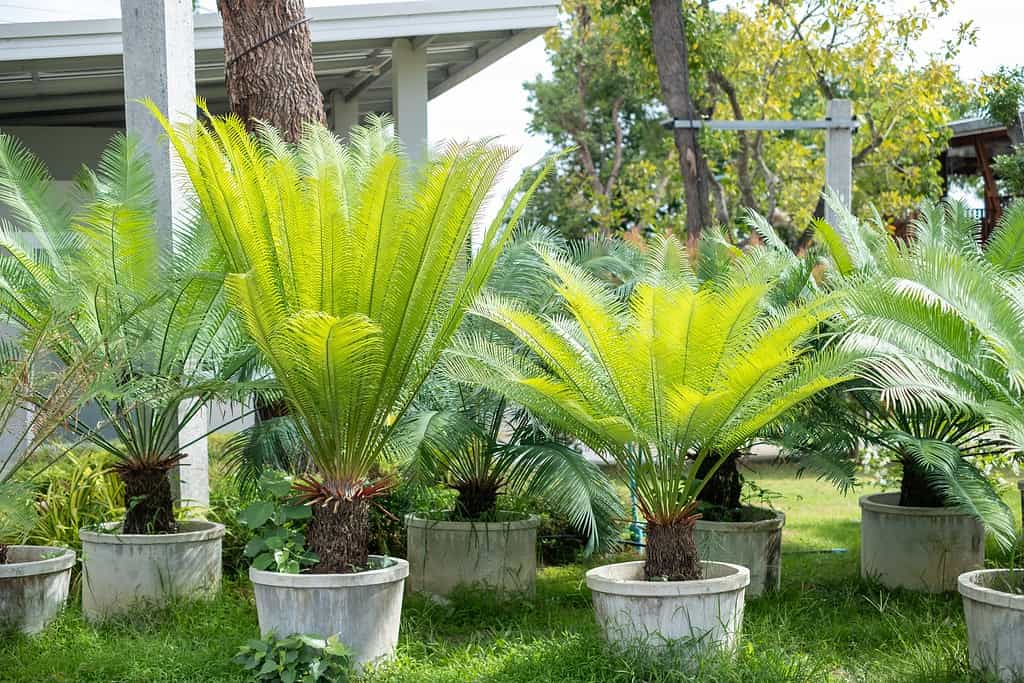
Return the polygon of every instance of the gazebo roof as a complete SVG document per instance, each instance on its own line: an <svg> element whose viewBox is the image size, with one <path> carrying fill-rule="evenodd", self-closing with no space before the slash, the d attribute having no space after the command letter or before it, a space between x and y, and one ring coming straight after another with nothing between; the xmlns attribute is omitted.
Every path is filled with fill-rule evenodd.
<svg viewBox="0 0 1024 683"><path fill-rule="evenodd" d="M358 98L362 112L391 111L391 45L394 38L408 38L427 51L429 98L436 97L557 24L559 4L557 0L406 0L307 8L312 33L315 69L322 90ZM124 126L121 26L120 19L92 19L86 20L0 24L0 126ZM195 15L196 75L197 91L215 112L226 108L222 32L218 13Z"/></svg>

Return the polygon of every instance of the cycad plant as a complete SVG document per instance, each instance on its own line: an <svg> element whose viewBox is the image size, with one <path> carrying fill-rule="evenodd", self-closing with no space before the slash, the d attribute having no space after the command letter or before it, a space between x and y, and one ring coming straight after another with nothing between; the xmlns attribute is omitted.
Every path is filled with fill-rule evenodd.
<svg viewBox="0 0 1024 683"><path fill-rule="evenodd" d="M450 144L418 167L409 162L384 119L373 119L367 127L354 129L346 146L323 127L309 126L298 145L287 145L270 127L251 138L237 117L211 117L206 123L168 128L209 223L227 255L229 292L248 333L272 371L294 419L313 469L301 478L300 493L314 509L307 533L309 548L321 558L314 571L325 573L353 572L368 566L368 509L371 500L392 485L379 475L381 461L399 451L398 435L406 410L458 327L466 308L486 281L533 188L510 194L493 222L483 232L480 249L471 257L470 236L484 202L513 150L485 143Z"/></svg>
<svg viewBox="0 0 1024 683"><path fill-rule="evenodd" d="M492 521L497 519L499 494L544 502L551 511L564 515L586 541L584 551L589 553L615 544L617 523L623 516L622 506L608 478L564 437L547 432L527 411L486 389L461 386L440 370L430 376L416 398L408 430L416 447L407 468L413 481L444 485L458 492L451 518L463 521ZM562 243L557 237L542 229L519 230L503 253L489 281L486 292L508 297L535 313L553 312L558 303L536 250ZM575 246L573 261L605 278L620 272L629 265L617 251L603 249L603 245ZM488 321L472 316L464 320L459 334L485 337L493 342L516 343L514 337Z"/></svg>
<svg viewBox="0 0 1024 683"><path fill-rule="evenodd" d="M767 302L774 280L745 255L720 278L699 281L688 264L686 249L672 236L652 246L645 273L624 303L613 289L555 252L543 256L568 315L538 316L507 299L486 296L474 308L475 313L507 329L530 353L524 354L479 336L466 339L453 352L450 371L462 380L502 394L561 432L575 435L599 453L610 457L635 478L638 504L647 523L648 537L645 572L648 579L685 580L702 578L702 570L693 536L698 496L713 472L740 446L750 441L783 413L810 396L849 377L851 357L831 352L806 353L806 341L834 310L825 297L775 310Z"/></svg>
<svg viewBox="0 0 1024 683"><path fill-rule="evenodd" d="M0 338L0 564L6 563L8 544L19 542L31 532L36 520L33 488L28 480L14 478L20 467L30 460L37 464L37 471L44 469L77 444L45 448L67 423L74 420L83 407L97 391L105 390L102 384L110 378L99 353L80 355L73 366L62 366L53 362L48 353L48 348L61 337L60 324L50 321L36 331L17 340Z"/></svg>
<svg viewBox="0 0 1024 683"><path fill-rule="evenodd" d="M179 436L188 422L218 396L231 397L247 388L226 381L235 372L236 342L223 293L222 259L202 225L158 225L148 164L130 139L117 135L101 157L96 170L82 169L73 198L64 202L42 163L13 137L0 134L0 200L13 218L0 224L0 308L22 333L35 334L52 319L67 320L67 332L47 349L66 367L74 367L97 348L102 363L120 372L115 390L97 395L94 402L104 429L97 430L94 423L71 421L69 428L116 459L115 469L126 485L123 533L166 533L176 531L169 471L183 458ZM173 250L163 248L173 229Z"/></svg>
<svg viewBox="0 0 1024 683"><path fill-rule="evenodd" d="M1014 526L1012 513L978 467L986 456L1010 454L1024 444L1019 368L1024 366L1024 287L1020 284L1024 261L1019 246L1024 238L1024 203L1009 208L987 246L981 243L979 226L962 203L924 204L907 240L894 240L879 221L861 222L843 211L835 227L820 223L817 232L829 249L837 288L844 292L852 324L845 343L870 351L875 357L866 375L884 389L880 394L861 386L857 404L848 407L849 429L862 443L873 443L901 462L902 470L900 505L958 507L985 521L988 531L1004 544L1011 542ZM804 448L835 438L819 429Z"/></svg>

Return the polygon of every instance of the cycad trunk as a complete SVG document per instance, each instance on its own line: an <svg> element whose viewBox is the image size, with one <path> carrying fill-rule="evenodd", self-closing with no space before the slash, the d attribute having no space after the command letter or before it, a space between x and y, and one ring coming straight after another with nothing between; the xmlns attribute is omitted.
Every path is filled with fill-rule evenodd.
<svg viewBox="0 0 1024 683"><path fill-rule="evenodd" d="M689 517L668 525L661 525L648 520L645 564L644 568L646 580L678 581L697 580L703 578L702 568L694 537L696 518Z"/></svg>
<svg viewBox="0 0 1024 683"><path fill-rule="evenodd" d="M742 479L738 466L740 456L736 453L732 453L710 477L698 497L701 502L728 510L733 510L741 507ZM708 473L718 460L715 456L710 456L703 461L698 469L697 476L702 479L708 477Z"/></svg>
<svg viewBox="0 0 1024 683"><path fill-rule="evenodd" d="M453 486L458 493L455 505L455 513L459 518L467 520L478 520L495 513L497 508L498 487L491 485L472 482Z"/></svg>
<svg viewBox="0 0 1024 683"><path fill-rule="evenodd" d="M933 488L928 481L924 470L920 468L912 458L905 456L902 460L903 473L901 479L900 506L919 507L943 507L945 503L940 493Z"/></svg>
<svg viewBox="0 0 1024 683"><path fill-rule="evenodd" d="M307 542L310 550L318 555L320 561L312 569L312 573L327 574L353 573L368 568L369 522L369 501L363 497L351 500L332 501L325 505L317 504L313 506L313 515L307 530Z"/></svg>
<svg viewBox="0 0 1024 683"><path fill-rule="evenodd" d="M173 498L167 469L127 469L121 468L118 473L125 486L124 496L126 512L121 532L127 534L163 534L177 532L177 526L173 511Z"/></svg>
<svg viewBox="0 0 1024 683"><path fill-rule="evenodd" d="M3 565L7 563L7 558L9 545L0 543L0 565Z"/></svg>

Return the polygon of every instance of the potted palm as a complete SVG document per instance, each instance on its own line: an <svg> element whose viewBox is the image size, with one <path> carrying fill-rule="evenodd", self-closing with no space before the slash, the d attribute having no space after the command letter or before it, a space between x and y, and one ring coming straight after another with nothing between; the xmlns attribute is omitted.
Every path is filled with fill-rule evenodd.
<svg viewBox="0 0 1024 683"><path fill-rule="evenodd" d="M457 493L452 510L427 510L406 516L411 588L444 596L460 585L477 585L502 592L533 593L535 585L538 516L499 509L499 495L545 503L546 508L566 517L584 540L583 553L607 549L617 541L617 522L624 514L611 484L598 467L562 439L548 433L524 410L487 390L460 387L441 371L430 376L414 402L415 416L409 423L417 447L407 467L411 481L446 486ZM541 229L526 229L516 234L501 256L488 283L488 291L513 298L536 312L553 312L557 304L536 249L561 243L557 237ZM475 316L464 321L459 334L515 343L503 329ZM623 260L609 256L575 253L575 261L589 268L619 266Z"/></svg>
<svg viewBox="0 0 1024 683"><path fill-rule="evenodd" d="M45 350L55 338L56 326L51 322L40 326L40 334L27 335L15 343L0 339L0 448L0 550L0 631L17 630L27 633L37 633L62 610L67 600L71 571L76 559L75 552L66 548L20 544L37 522L31 481L14 478L20 467L30 461L42 468L67 451L57 447L48 453L44 447L67 420L73 419L100 384L106 372L98 355L84 354L70 367L52 367Z"/></svg>
<svg viewBox="0 0 1024 683"><path fill-rule="evenodd" d="M831 302L822 298L765 315L766 297L778 273L770 261L741 255L741 265L701 284L690 269L685 249L673 236L653 245L646 271L623 304L609 287L556 253L544 254L547 265L570 316L543 320L508 300L490 296L479 302L473 311L505 328L532 352L527 356L510 353L503 346L476 339L457 345L450 362L452 375L509 397L558 430L572 434L632 474L639 507L647 523L646 560L602 566L587 572L598 621L607 639L618 646L660 647L673 642L686 646L732 648L739 637L749 573L744 566L701 560L694 538L699 494L707 481L699 475L705 462L720 463L789 409L819 391L849 378L851 357L832 352L806 353L805 341L832 312Z"/></svg>
<svg viewBox="0 0 1024 683"><path fill-rule="evenodd" d="M347 146L324 128L310 126L298 146L286 145L270 127L252 139L236 117L211 117L207 123L166 128L190 177L202 209L227 257L229 296L279 386L311 466L295 486L300 497L312 510L304 544L319 560L308 572L293 574L251 568L261 632L337 634L361 664L392 655L396 643L407 561L368 554L370 504L393 483L380 474L382 460L402 452L403 416L458 326L468 305L483 285L524 206L520 203L509 215L517 194L511 194L487 231L475 257L469 253L470 231L511 150L486 144L451 144L417 169L411 165L382 118L352 132Z"/></svg>
<svg viewBox="0 0 1024 683"><path fill-rule="evenodd" d="M8 277L0 306L18 328L30 333L59 312L67 318L70 331L48 350L70 368L86 349L98 347L102 361L120 372L115 391L99 393L93 402L105 429L74 419L67 427L116 459L114 468L125 486L125 519L80 531L83 545L83 609L88 619L98 619L148 603L213 594L220 586L220 553L223 525L201 520L179 521L175 516L170 474L183 458L182 449L206 436L185 438L190 422L216 398L235 396L249 387L228 381L245 354L236 350L223 289L222 262L208 233L199 226L175 226L173 253L163 253L148 164L130 139L117 135L102 156L95 172L84 168L79 180L75 210L53 198L60 197L41 163L11 136L0 136L0 198L15 220L2 234Z"/></svg>
<svg viewBox="0 0 1024 683"><path fill-rule="evenodd" d="M1016 270L1016 245L1024 228L1024 212L1010 210L986 247L977 240L977 224L961 204L924 205L908 241L894 241L882 226L861 222L844 213L835 227L819 223L819 234L832 255L833 271L846 295L852 326L846 342L875 350L879 356L868 376L885 389L881 395L862 386L846 409L819 420L816 445L850 433L861 444L871 445L900 464L902 474L899 491L862 496L861 574L889 586L936 592L954 590L959 574L984 566L986 530L1005 546L1013 540L1015 520L999 494L980 470L987 458L1007 455L1015 448L985 405L1013 395L990 390L1007 382L1004 356L1018 343L1014 307L1001 291ZM925 358L927 367L903 374L916 358ZM950 386L944 394L935 387Z"/></svg>

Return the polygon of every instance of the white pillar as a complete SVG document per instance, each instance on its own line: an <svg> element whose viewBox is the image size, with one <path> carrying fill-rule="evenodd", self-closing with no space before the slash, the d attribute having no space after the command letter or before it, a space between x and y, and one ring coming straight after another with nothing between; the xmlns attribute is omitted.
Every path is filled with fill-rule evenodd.
<svg viewBox="0 0 1024 683"><path fill-rule="evenodd" d="M415 47L409 39L395 39L392 43L392 79L393 111L397 132L412 159L418 161L426 158L428 147L427 113L428 91L426 47Z"/></svg>
<svg viewBox="0 0 1024 683"><path fill-rule="evenodd" d="M344 94L337 90L332 90L329 94L329 103L330 113L328 123L328 127L340 137L346 139L351 128L360 124L360 114L358 97L347 101Z"/></svg>
<svg viewBox="0 0 1024 683"><path fill-rule="evenodd" d="M845 99L833 99L828 101L826 115L829 120L837 124L837 126L828 128L825 147L826 165L826 186L838 195L845 207L849 210L852 205L852 138L853 134L852 115L852 101ZM825 203L825 221L833 225L836 220L835 212Z"/></svg>
<svg viewBox="0 0 1024 683"><path fill-rule="evenodd" d="M144 106L134 100L148 97L173 121L195 119L196 103L192 0L121 0L125 106L127 132L136 138L151 160L157 204L157 227L167 248L173 248L173 226L186 210L185 192L175 180L177 162L170 143L159 124ZM208 456L206 438L181 450L187 454L178 469L178 497L185 505L207 507L209 500ZM179 442L183 446L206 432L207 413L203 409L182 431Z"/></svg>

